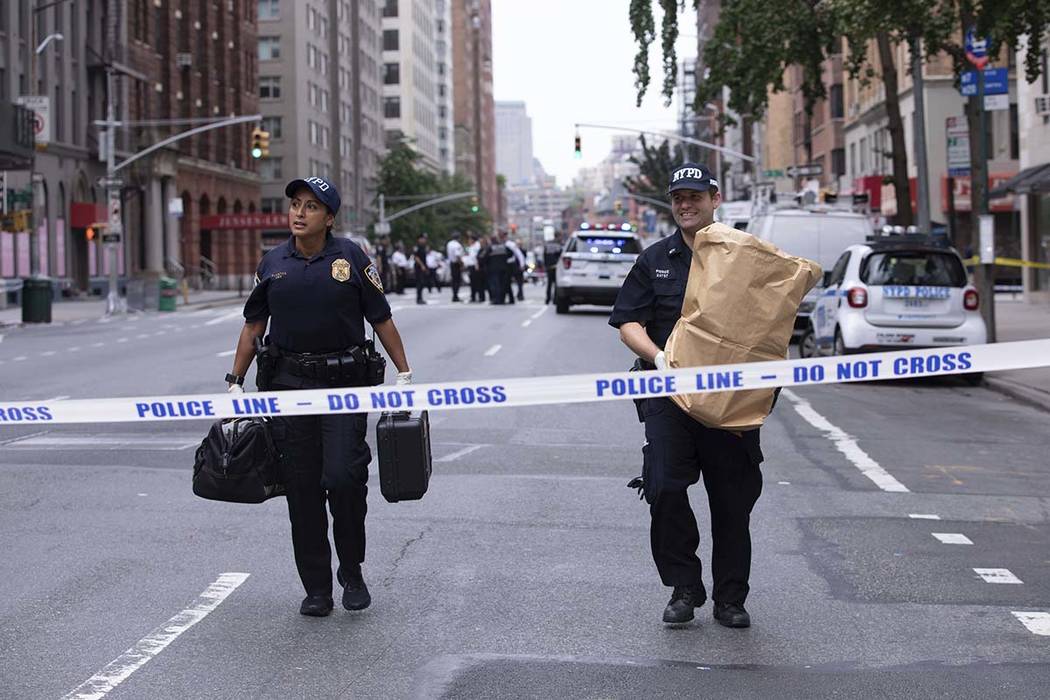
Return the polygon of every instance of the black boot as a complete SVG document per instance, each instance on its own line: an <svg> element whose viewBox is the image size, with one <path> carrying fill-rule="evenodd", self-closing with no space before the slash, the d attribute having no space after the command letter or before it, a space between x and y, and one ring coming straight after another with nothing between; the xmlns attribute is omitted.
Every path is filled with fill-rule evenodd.
<svg viewBox="0 0 1050 700"><path fill-rule="evenodd" d="M342 598L342 604L345 609L353 611L363 610L369 607L371 601L371 597L363 578L360 565L355 565L347 568L347 574L343 573L342 566L337 570L337 578L340 584L344 586L344 590Z"/></svg>
<svg viewBox="0 0 1050 700"><path fill-rule="evenodd" d="M663 622L670 624L679 624L688 622L694 619L694 608L702 606L706 600L706 594L702 584L690 586L675 586L671 598L663 613Z"/></svg>
<svg viewBox="0 0 1050 700"><path fill-rule="evenodd" d="M308 616L323 617L329 615L334 607L332 596L317 595L315 596L307 596L302 602L300 609L300 614Z"/></svg>
<svg viewBox="0 0 1050 700"><path fill-rule="evenodd" d="M727 604L715 602L713 609L713 616L715 620L724 626L732 628L746 628L750 626L750 617L743 605L732 603Z"/></svg>

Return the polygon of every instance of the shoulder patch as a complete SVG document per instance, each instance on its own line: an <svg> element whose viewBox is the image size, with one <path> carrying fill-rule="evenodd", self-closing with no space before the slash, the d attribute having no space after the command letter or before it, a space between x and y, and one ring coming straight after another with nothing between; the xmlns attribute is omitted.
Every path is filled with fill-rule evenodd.
<svg viewBox="0 0 1050 700"><path fill-rule="evenodd" d="M365 275L370 282L382 293L384 291L380 274L375 264L376 263L369 263L365 270Z"/></svg>

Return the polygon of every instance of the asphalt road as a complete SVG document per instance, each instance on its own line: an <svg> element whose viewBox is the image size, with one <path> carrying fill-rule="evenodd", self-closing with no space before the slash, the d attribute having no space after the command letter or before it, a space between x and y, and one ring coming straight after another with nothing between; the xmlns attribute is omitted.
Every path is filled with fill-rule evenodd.
<svg viewBox="0 0 1050 700"><path fill-rule="evenodd" d="M765 490L755 511L750 630L729 630L714 623L706 606L688 628L666 629L659 620L667 596L648 554L648 510L624 484L639 473L642 429L629 402L453 412L432 415L435 475L423 501L388 505L372 483L366 575L375 601L368 611L314 619L297 614L302 593L293 562L284 502L241 507L199 500L189 490L193 451L208 423L0 427L0 698L48 698L115 685L106 698L502 698L773 697L1046 698L1050 677L1050 415L954 379L817 387L785 393L763 432ZM0 399L16 400L213 392L221 389L241 320L236 305L208 310L0 331ZM410 296L392 298L417 381L624 370L632 361L598 308L557 316L534 287L529 301L509 308L447 303L447 292L418 307ZM706 533L706 496L696 488L693 500ZM711 547L705 534L700 551L707 562Z"/></svg>

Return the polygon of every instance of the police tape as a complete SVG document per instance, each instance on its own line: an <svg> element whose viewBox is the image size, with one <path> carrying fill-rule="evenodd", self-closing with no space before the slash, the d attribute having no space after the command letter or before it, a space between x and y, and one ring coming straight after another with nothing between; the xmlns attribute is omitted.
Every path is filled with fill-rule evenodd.
<svg viewBox="0 0 1050 700"><path fill-rule="evenodd" d="M1015 267L1026 267L1035 269L1050 270L1050 263L1044 263L1020 259L1001 257L994 257L994 264L998 266ZM979 256L973 256L964 261L967 266L973 266L981 264Z"/></svg>
<svg viewBox="0 0 1050 700"><path fill-rule="evenodd" d="M252 416L317 415L385 411L434 411L610 401L698 393L804 386L977 373L1050 366L1050 339L968 346L896 351L858 355L786 360L653 371L454 381L415 385L362 387L231 394L183 395L43 401L0 402L0 425L176 421Z"/></svg>

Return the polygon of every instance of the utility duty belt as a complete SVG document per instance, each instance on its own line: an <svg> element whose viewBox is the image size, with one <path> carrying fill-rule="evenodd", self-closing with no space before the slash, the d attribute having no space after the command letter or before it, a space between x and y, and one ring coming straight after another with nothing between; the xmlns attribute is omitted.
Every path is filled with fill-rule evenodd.
<svg viewBox="0 0 1050 700"><path fill-rule="evenodd" d="M330 353L296 353L281 349L268 340L265 344L257 338L256 351L258 384L261 390L268 390L272 384L292 384L306 386L372 386L382 384L384 380L386 362L384 357L376 351L373 340L368 340L362 345L350 347L344 350Z"/></svg>

